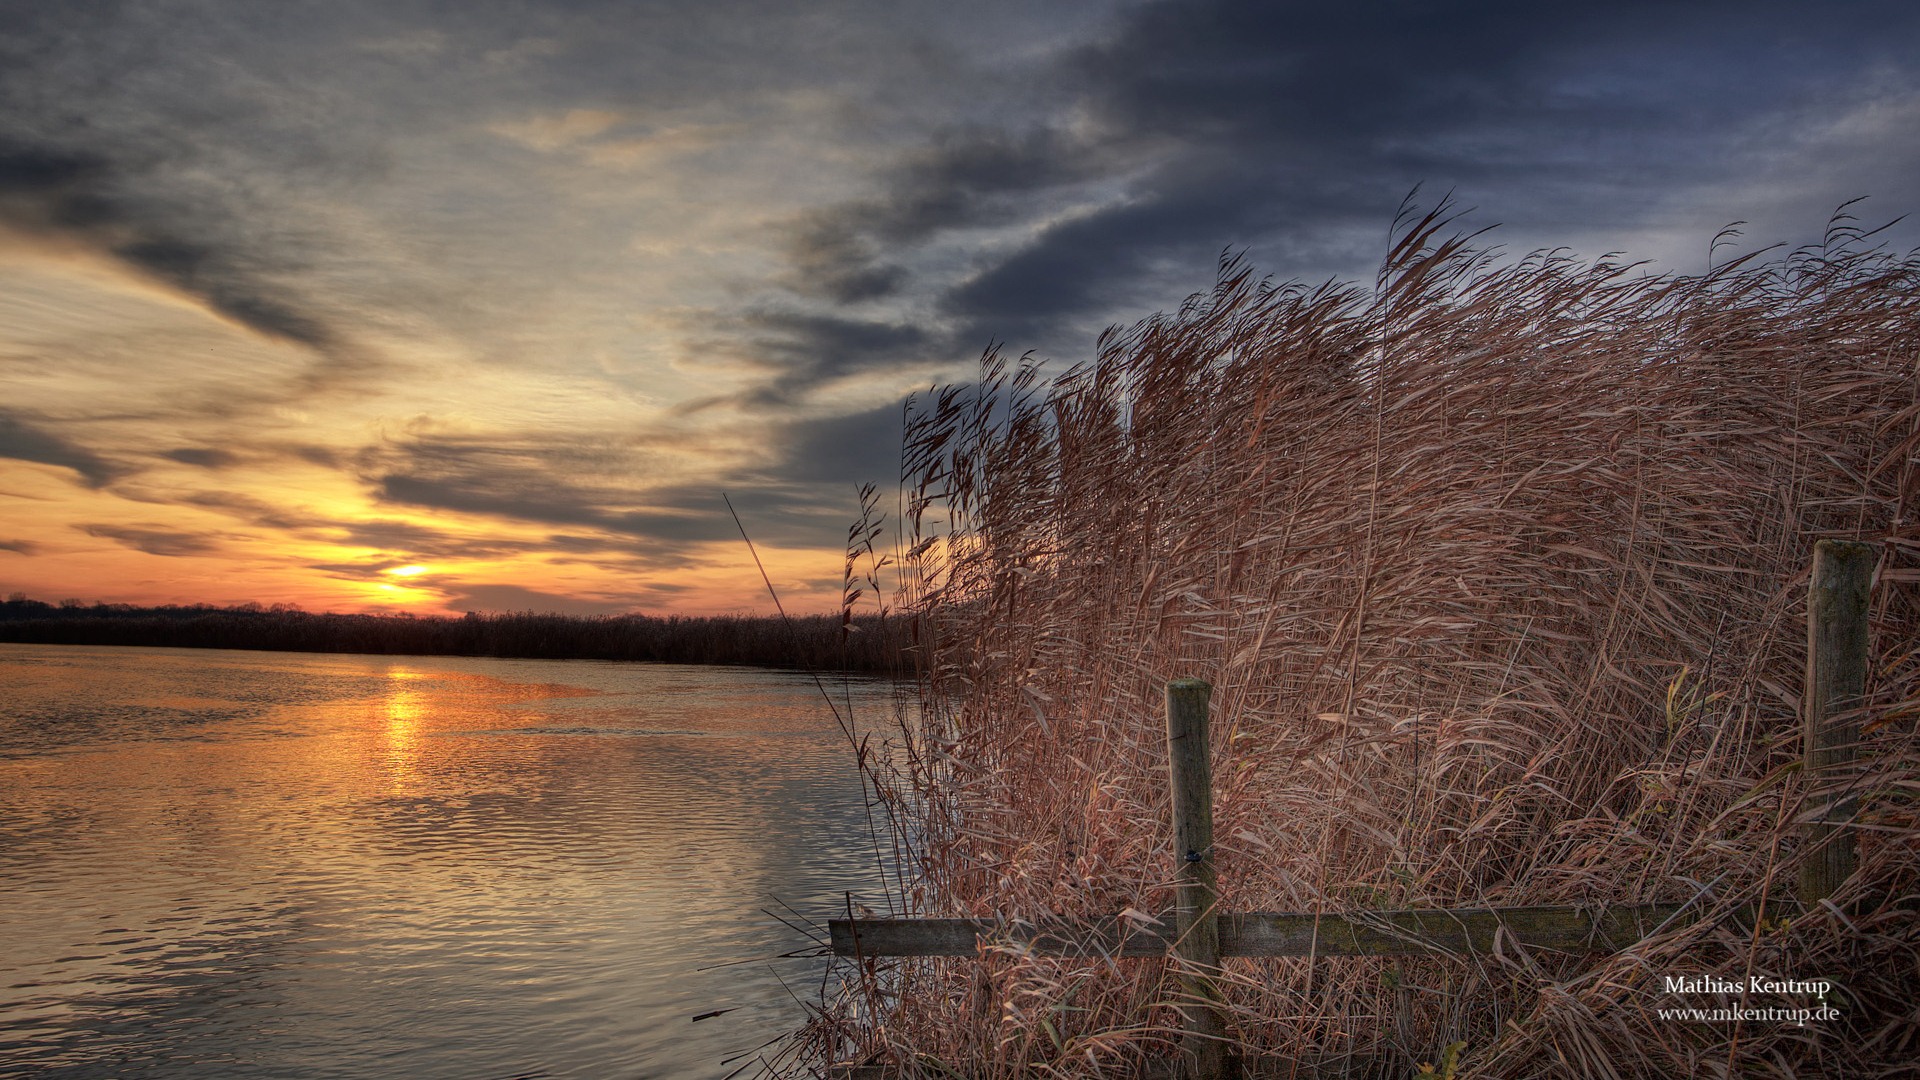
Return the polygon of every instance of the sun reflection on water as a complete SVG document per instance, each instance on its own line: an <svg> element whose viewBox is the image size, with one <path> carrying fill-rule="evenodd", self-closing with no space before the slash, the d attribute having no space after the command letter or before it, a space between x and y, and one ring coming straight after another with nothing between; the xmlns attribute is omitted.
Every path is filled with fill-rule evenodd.
<svg viewBox="0 0 1920 1080"><path fill-rule="evenodd" d="M386 670L387 684L383 705L385 714L384 735L385 763L393 789L397 791L410 787L416 776L420 747L420 727L425 717L427 691L419 682L424 678L423 673L400 667Z"/></svg>

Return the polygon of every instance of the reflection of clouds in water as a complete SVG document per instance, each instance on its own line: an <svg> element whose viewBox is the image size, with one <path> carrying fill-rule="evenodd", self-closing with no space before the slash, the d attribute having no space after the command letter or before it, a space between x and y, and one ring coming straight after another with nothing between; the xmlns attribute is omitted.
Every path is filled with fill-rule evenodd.
<svg viewBox="0 0 1920 1080"><path fill-rule="evenodd" d="M137 891L120 899L123 908L144 909L144 917L119 917L113 926L71 942L72 953L48 961L37 984L10 987L0 999L10 1023L0 1024L0 1065L28 1066L39 1077L115 1075L118 1069L142 1075L168 1068L198 1071L199 1075L235 1075L259 1064L243 1048L255 1035L284 1025L288 1009L283 974L298 963L299 944L306 928L296 906L284 900L222 901L193 897L167 898ZM233 1034L230 1060L196 1064L187 1051L154 1046L154 1033L216 1023Z"/></svg>
<svg viewBox="0 0 1920 1080"><path fill-rule="evenodd" d="M42 686L41 706L85 713L91 700L149 707L138 695L147 674L170 695L198 692L209 707L194 715L201 741L156 743L135 721L121 738L96 724L78 755L71 743L34 751L0 730L0 745L25 755L0 764L0 821L19 844L0 843L0 881L31 876L47 886L26 905L0 906L0 938L25 943L0 960L0 985L33 984L0 994L1 1073L23 1062L76 1062L82 1045L141 1061L140 1075L195 1077L283 1072L387 1074L394 1059L429 1078L530 1070L720 1076L712 1064L796 1024L798 1011L764 965L698 970L804 946L805 940L760 911L782 901L820 918L839 909L843 888L871 896L873 856L852 755L810 682L785 673L607 664L87 650L62 650L92 689L78 703ZM211 694L229 679L243 697L277 681L293 688L288 706L249 706ZM857 686L867 720L886 726L885 683ZM811 984L820 961L778 962L786 978ZM736 1006L725 1018L689 1028L693 1013Z"/></svg>

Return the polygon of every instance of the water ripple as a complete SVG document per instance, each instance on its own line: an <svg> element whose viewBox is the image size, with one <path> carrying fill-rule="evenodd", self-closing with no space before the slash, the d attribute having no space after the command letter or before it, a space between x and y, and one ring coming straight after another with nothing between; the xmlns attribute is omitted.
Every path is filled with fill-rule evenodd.
<svg viewBox="0 0 1920 1080"><path fill-rule="evenodd" d="M778 900L823 916L839 908L843 889L872 897L875 881L859 782L840 734L808 681L781 673L639 665L0 646L0 941L0 1075L204 1077L725 1076L721 1061L795 1025L801 1016L779 981L817 982L817 960L716 966L795 950L808 940L759 911ZM886 722L886 686L863 682L851 691L874 724ZM694 1027L689 1018L718 1007L736 1010Z"/></svg>

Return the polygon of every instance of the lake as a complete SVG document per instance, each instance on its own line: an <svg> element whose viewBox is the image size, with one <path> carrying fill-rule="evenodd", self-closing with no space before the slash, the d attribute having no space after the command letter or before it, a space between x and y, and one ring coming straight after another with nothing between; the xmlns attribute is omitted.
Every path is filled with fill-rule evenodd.
<svg viewBox="0 0 1920 1080"><path fill-rule="evenodd" d="M884 907L855 758L815 685L806 675L753 669L597 662L331 655L0 644L0 1075L47 1077L721 1077L754 1060L756 1047L801 1023L828 967L825 959L768 959L813 945L784 904L822 924L843 907L845 893ZM827 681L863 730L892 724L890 683Z"/></svg>

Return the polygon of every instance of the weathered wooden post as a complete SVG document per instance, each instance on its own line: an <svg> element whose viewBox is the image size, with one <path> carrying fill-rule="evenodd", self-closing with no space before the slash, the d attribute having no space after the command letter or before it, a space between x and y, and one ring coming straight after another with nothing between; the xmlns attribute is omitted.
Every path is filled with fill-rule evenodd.
<svg viewBox="0 0 1920 1080"><path fill-rule="evenodd" d="M1187 1031L1181 1046L1186 1070L1196 1080L1217 1080L1225 1074L1225 1033L1223 1000L1214 976L1219 971L1218 886L1213 847L1209 723L1210 683L1192 677L1172 680L1167 687L1167 726L1175 850L1179 863L1176 892L1174 957L1183 998L1181 1005Z"/></svg>
<svg viewBox="0 0 1920 1080"><path fill-rule="evenodd" d="M1854 762L1860 731L1858 711L1864 702L1866 674L1869 658L1869 590L1878 554L1870 544L1825 539L1815 545L1809 592L1808 651L1803 728L1804 769L1811 786L1831 789L1835 773ZM1835 801L1819 819L1805 824L1803 836L1807 852L1799 873L1799 900L1811 905L1835 892L1856 868L1856 851L1854 835L1843 827L1857 810L1857 800L1851 796Z"/></svg>

